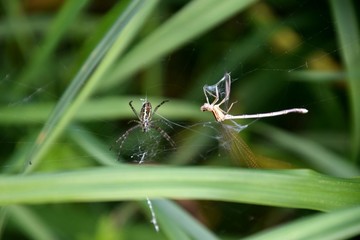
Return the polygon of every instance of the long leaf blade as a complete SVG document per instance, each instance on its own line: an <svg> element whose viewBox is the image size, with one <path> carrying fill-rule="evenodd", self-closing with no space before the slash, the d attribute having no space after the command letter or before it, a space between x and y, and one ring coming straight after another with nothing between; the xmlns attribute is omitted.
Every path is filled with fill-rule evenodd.
<svg viewBox="0 0 360 240"><path fill-rule="evenodd" d="M19 204L34 204L56 202L66 202L77 201L84 202L120 200L139 200L147 197L151 199L158 198L195 199L221 200L275 206L321 210L330 210L359 204L360 194L360 179L349 179L333 178L307 170L288 170L278 171L246 169L220 169L188 167L184 168L133 166L122 165L118 167L107 167L62 173L53 173L16 176L0 176L0 205Z"/></svg>

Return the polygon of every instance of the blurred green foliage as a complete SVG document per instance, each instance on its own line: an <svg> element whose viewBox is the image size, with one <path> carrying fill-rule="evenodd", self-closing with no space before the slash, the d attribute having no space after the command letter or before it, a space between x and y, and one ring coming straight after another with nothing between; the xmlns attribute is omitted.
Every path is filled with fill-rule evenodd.
<svg viewBox="0 0 360 240"><path fill-rule="evenodd" d="M3 239L237 239L246 236L250 239L281 239L283 235L291 239L341 239L359 235L360 183L359 179L360 141L360 47L358 15L359 3L355 1L323 1L317 2L232 0L156 1L25 1L14 0L0 3L0 125L1 130L0 189L0 226ZM230 114L267 112L296 107L309 108L308 115L291 115L258 121L238 121L249 126L243 131L222 136L219 124L215 122L211 113L202 113L199 108L205 101L202 88L205 84L215 84L226 71L233 77L231 101L237 101ZM127 103L132 99L138 112L145 97L155 106L165 99L171 100L162 106L155 117L169 120L156 122L178 143L176 149L171 149L156 131L149 133L150 143L144 148L143 133L134 130L125 141L125 153L118 158L116 144L111 152L108 148L131 126L128 121L136 118ZM230 160L243 161L230 149L236 149L241 137L245 139L264 169L240 169ZM160 233L154 232L148 207L142 200L147 197L183 199L177 203L160 199L152 200L160 225ZM143 156L144 149L150 154L149 163L168 166L129 166L125 162L134 162ZM273 231L265 232L269 227L276 227Z"/></svg>

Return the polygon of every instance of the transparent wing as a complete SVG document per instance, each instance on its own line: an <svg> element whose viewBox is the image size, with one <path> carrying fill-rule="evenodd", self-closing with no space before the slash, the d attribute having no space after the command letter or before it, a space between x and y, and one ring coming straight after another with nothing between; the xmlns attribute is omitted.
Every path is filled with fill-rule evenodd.
<svg viewBox="0 0 360 240"><path fill-rule="evenodd" d="M218 102L224 102L225 106L224 107L225 112L227 110L228 102L228 101L230 97L231 83L231 78L230 73L225 73L225 74L222 79L217 82L216 84L212 85L205 85L204 88L204 92L207 98L208 103L212 103L218 96Z"/></svg>
<svg viewBox="0 0 360 240"><path fill-rule="evenodd" d="M233 126L225 124L221 124L225 144L224 145L225 149L227 149L231 159L236 163L240 164L240 165L252 168L260 168L259 162L254 154L248 146L242 139L239 134L240 131L247 127L239 125Z"/></svg>

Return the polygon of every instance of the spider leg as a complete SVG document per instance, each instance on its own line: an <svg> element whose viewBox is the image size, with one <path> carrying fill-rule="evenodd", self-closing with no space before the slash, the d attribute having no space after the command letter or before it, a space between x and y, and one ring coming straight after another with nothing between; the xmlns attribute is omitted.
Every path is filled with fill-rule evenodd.
<svg viewBox="0 0 360 240"><path fill-rule="evenodd" d="M165 100L160 103L160 104L156 106L152 114L155 114L159 107L160 107L165 103L169 101L170 100Z"/></svg>
<svg viewBox="0 0 360 240"><path fill-rule="evenodd" d="M163 129L158 126L154 125L149 126L159 132L162 136L164 138L168 141L173 148L176 148L176 144L175 143L171 138Z"/></svg>
<svg viewBox="0 0 360 240"><path fill-rule="evenodd" d="M130 133L134 130L142 126L138 124L139 125L136 125L127 130L127 131L116 140L116 143L119 143L120 141L119 148L119 154L120 156L120 151L122 147L123 144Z"/></svg>
<svg viewBox="0 0 360 240"><path fill-rule="evenodd" d="M137 117L139 119L141 118L139 116L132 104L133 101L131 100L129 103L129 105L134 113Z"/></svg>
<svg viewBox="0 0 360 240"><path fill-rule="evenodd" d="M130 123L134 123L132 122L137 123L140 125L141 125L141 122L137 120L131 120L127 123L129 124Z"/></svg>

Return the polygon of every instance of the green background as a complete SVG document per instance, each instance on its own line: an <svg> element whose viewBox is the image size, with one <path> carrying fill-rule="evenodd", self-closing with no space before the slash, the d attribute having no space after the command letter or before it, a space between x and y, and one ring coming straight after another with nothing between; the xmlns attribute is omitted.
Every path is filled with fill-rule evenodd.
<svg viewBox="0 0 360 240"><path fill-rule="evenodd" d="M358 3L354 1L323 1L319 2L230 0L164 1L135 1L108 2L79 0L62 2L2 1L0 25L0 125L1 131L0 220L1 236L5 239L17 238L30 239L238 239L246 237L250 239L310 239L347 239L360 234L360 182L359 178L360 140L360 92ZM237 121L249 125L243 132L226 135L221 132L222 125L215 122L211 113L199 111L205 100L202 89L205 84L215 84L226 72L231 72L232 81L231 101L237 101L230 114L267 112L296 107L306 107L310 112L304 116L295 114L256 121ZM109 148L131 125L127 121L137 119L127 103L132 100L138 112L145 97L155 106L165 99L171 100L160 107L155 119L169 119L157 122L178 145L174 150L154 129L150 133L132 132L126 140L125 153L118 158L116 147L110 152ZM246 140L262 169L240 168L244 163L241 154L244 144L240 137ZM150 222L151 217L145 198L151 198L160 227L158 234ZM144 149L151 154L146 163L140 166L132 158Z"/></svg>

